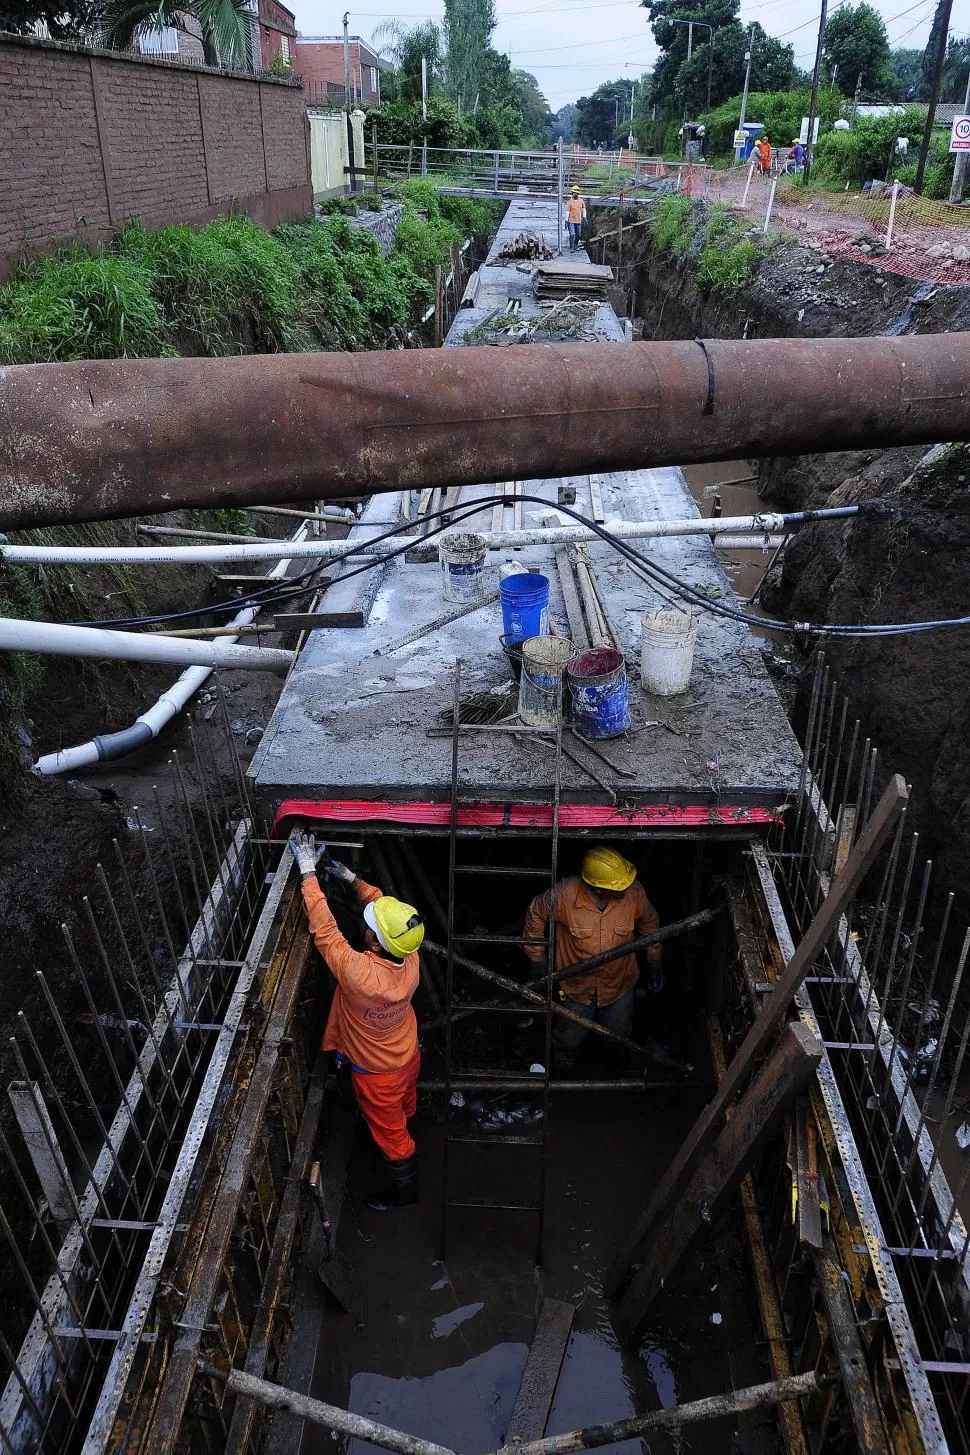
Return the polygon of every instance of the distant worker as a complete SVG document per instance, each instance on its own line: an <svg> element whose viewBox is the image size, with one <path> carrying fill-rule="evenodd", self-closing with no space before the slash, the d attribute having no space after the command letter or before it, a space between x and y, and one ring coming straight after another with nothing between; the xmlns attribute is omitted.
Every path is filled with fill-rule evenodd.
<svg viewBox="0 0 970 1455"><path fill-rule="evenodd" d="M787 154L788 170L794 173L800 173L804 165L805 149L799 138L792 138L792 146Z"/></svg>
<svg viewBox="0 0 970 1455"><path fill-rule="evenodd" d="M771 145L767 136L763 136L756 142L756 148L758 155L759 168L760 174L765 176L769 174L771 169L772 151Z"/></svg>
<svg viewBox="0 0 970 1455"><path fill-rule="evenodd" d="M571 188L570 196L567 202L567 228L570 238L570 250L578 250L581 244L582 228L587 216L586 202L581 195L579 186L574 184Z"/></svg>
<svg viewBox="0 0 970 1455"><path fill-rule="evenodd" d="M555 971L563 970L659 928L659 918L636 877L636 867L611 848L599 846L586 851L579 876L560 881L555 892ZM597 968L560 981L566 1007L620 1035L629 1037L632 1024L635 988L640 975L636 954L627 954ZM555 1016L553 1034L553 1061L557 1071L571 1071L577 1050L590 1033L581 1025ZM533 900L525 916L524 939L544 939L552 910L552 890L548 890ZM657 992L663 987L662 952L660 944L647 948L649 975L647 989ZM536 966L545 969L546 953L541 944L525 945L525 953Z"/></svg>
<svg viewBox="0 0 970 1455"><path fill-rule="evenodd" d="M420 1058L416 1018L410 1002L419 983L419 949L424 937L423 919L415 909L359 879L349 867L329 857L325 846L318 848L312 835L299 834L288 842L302 876L302 891L310 929L317 948L337 981L323 1041L323 1051L335 1051L338 1065L350 1064L354 1096L385 1163L388 1187L367 1201L373 1211L384 1212L417 1202L417 1150L406 1123L416 1110ZM356 952L339 931L317 876L318 860L321 873L352 888L363 911L365 950Z"/></svg>

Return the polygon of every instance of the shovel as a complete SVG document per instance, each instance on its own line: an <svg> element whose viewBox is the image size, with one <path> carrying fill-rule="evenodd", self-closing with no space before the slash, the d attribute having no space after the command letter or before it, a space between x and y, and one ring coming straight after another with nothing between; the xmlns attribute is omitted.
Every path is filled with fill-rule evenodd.
<svg viewBox="0 0 970 1455"><path fill-rule="evenodd" d="M323 1238L324 1252L317 1271L320 1281L345 1312L351 1313L350 1293L351 1271L343 1255L336 1251L334 1232L323 1191L320 1163L316 1161L312 1166L309 1177L309 1186L318 1210Z"/></svg>

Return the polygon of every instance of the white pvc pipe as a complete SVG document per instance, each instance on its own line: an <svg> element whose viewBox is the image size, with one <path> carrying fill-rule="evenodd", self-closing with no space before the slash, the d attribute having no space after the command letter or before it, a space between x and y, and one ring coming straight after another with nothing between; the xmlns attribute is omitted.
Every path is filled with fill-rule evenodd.
<svg viewBox="0 0 970 1455"><path fill-rule="evenodd" d="M306 540L292 543L263 541L249 545L237 544L188 546L100 547L47 546L0 544L0 560L18 564L38 563L45 564L207 565L278 558L282 549L290 558L385 555L400 548L406 540L392 537L382 541L363 541L357 544L343 540ZM622 540L684 536L781 532L789 522L784 514L767 512L748 516L631 522L609 520L604 528ZM561 527L481 532L489 549L496 549L598 540L598 534L589 527L570 525ZM425 543L413 539L408 549L421 549Z"/></svg>
<svg viewBox="0 0 970 1455"><path fill-rule="evenodd" d="M0 618L0 650L153 663L241 668L286 672L291 665L294 655L293 651L236 645L225 638L209 642L18 619Z"/></svg>
<svg viewBox="0 0 970 1455"><path fill-rule="evenodd" d="M40 757L33 766L34 773L44 776L76 771L120 756L155 739L166 725L176 717L211 675L212 666L194 665L187 668L166 692L128 728ZM228 625L240 627L252 623L260 609L258 604L241 609ZM287 559L280 561L269 574L274 577L284 577L291 561ZM307 538L311 526L306 522L294 534L292 545ZM235 638L227 637L221 641L234 642Z"/></svg>

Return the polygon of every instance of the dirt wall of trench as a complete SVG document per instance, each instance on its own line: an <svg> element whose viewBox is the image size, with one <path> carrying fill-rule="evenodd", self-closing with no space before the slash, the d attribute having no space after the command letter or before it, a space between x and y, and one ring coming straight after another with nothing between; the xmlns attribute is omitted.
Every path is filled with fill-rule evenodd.
<svg viewBox="0 0 970 1455"><path fill-rule="evenodd" d="M970 615L970 448L955 446L935 451L911 448L776 458L751 463L766 503L788 510L882 499L892 508L887 516L813 526L794 539L762 598L769 609L793 621L864 623L934 620ZM747 288L732 296L700 294L693 285L690 259L683 267L654 249L646 226L618 281L644 339L855 336L962 331L970 327L970 288L921 284L870 264L833 259L793 241L776 241L763 256ZM902 771L915 790L910 817L941 876L970 909L970 737L966 727L970 705L970 627L898 637L829 642L827 652L863 730L879 746L884 771ZM777 398L784 397L785 379L777 379Z"/></svg>

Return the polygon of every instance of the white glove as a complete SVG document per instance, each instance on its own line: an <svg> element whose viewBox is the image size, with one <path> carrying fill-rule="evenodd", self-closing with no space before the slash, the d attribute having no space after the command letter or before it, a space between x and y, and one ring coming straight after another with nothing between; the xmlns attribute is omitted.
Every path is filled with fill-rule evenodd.
<svg viewBox="0 0 970 1455"><path fill-rule="evenodd" d="M302 833L291 835L288 841L288 846L297 863L300 873L304 876L315 873L317 860L317 852L314 835Z"/></svg>

